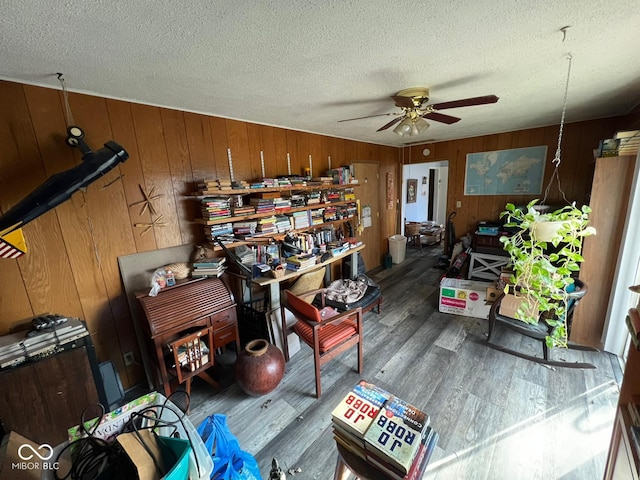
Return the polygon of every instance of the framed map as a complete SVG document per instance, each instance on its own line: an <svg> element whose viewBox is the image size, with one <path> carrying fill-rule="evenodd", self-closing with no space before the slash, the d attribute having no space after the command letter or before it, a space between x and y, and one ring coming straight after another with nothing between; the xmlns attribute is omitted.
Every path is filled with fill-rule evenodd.
<svg viewBox="0 0 640 480"><path fill-rule="evenodd" d="M531 147L466 154L465 195L536 195L541 193L548 146L537 146Z"/></svg>

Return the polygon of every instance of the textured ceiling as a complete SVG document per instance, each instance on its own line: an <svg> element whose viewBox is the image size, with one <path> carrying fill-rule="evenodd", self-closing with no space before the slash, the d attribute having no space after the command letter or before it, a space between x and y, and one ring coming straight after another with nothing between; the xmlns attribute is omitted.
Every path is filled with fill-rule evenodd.
<svg viewBox="0 0 640 480"><path fill-rule="evenodd" d="M400 145L407 142L440 141L560 123L569 52L573 58L567 110L567 122L625 114L640 102L640 9L634 0L584 0L576 2L453 0L447 2L299 0L266 1L64 0L59 2L0 0L0 78L60 88L55 72L63 72L70 90L381 144ZM430 121L431 128L417 137L399 137L390 131L375 132L393 117L379 117L341 123L337 120L400 111L388 96L413 85L431 88L430 103L494 94L501 98L497 104L450 109L443 112L463 118L453 126ZM571 25L564 43L560 28Z"/></svg>

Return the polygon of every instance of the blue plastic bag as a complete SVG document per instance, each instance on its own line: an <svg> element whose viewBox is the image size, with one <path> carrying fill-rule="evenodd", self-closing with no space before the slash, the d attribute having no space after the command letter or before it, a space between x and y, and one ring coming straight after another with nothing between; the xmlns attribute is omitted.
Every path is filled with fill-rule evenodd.
<svg viewBox="0 0 640 480"><path fill-rule="evenodd" d="M262 480L258 465L254 457L248 452L241 450L238 440L230 431L226 422L226 416L222 414L215 414L208 417L199 425L197 430L213 460L214 467L210 478L224 480Z"/></svg>

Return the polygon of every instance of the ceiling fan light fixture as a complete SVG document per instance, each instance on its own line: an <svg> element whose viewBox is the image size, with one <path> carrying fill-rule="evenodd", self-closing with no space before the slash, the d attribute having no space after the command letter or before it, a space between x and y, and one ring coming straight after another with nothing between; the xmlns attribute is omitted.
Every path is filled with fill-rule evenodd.
<svg viewBox="0 0 640 480"><path fill-rule="evenodd" d="M427 121L420 117L416 118L406 117L394 128L393 132L401 136L406 136L419 135L428 129L430 125Z"/></svg>
<svg viewBox="0 0 640 480"><path fill-rule="evenodd" d="M420 134L426 131L430 126L430 125L427 121L420 117L416 119L415 119L413 123L412 130L412 135L415 135Z"/></svg>
<svg viewBox="0 0 640 480"><path fill-rule="evenodd" d="M410 117L406 117L394 128L393 132L399 135L399 136L410 135L412 134L413 125L413 121Z"/></svg>

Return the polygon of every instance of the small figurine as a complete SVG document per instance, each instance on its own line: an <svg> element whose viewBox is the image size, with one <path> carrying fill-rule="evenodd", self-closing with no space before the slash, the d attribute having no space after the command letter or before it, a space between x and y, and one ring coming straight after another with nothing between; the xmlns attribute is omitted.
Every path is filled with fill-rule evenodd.
<svg viewBox="0 0 640 480"><path fill-rule="evenodd" d="M286 480L286 476L285 474L279 466L278 463L277 459L274 457L272 460L272 468L270 472L269 480Z"/></svg>

